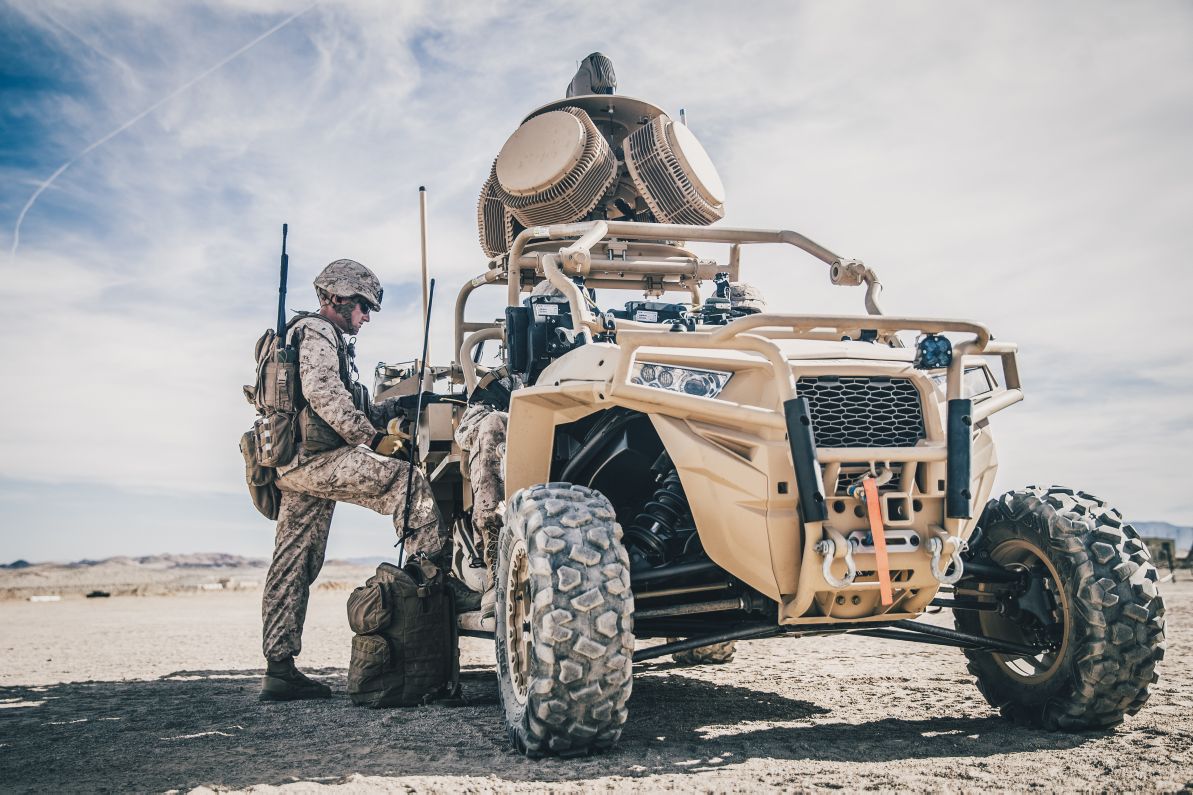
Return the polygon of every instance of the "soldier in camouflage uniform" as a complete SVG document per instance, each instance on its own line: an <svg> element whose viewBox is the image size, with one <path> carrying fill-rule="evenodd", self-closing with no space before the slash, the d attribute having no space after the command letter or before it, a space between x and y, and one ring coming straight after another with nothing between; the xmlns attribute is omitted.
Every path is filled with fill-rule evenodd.
<svg viewBox="0 0 1193 795"><path fill-rule="evenodd" d="M502 521L502 506L505 494L505 461L508 413L486 404L476 402L466 410L455 433L456 442L467 456L467 469L472 491L472 517L474 529L479 533L487 574L486 587L481 599L481 617L483 623L495 616L495 598L494 579L498 538Z"/></svg>
<svg viewBox="0 0 1193 795"><path fill-rule="evenodd" d="M472 520L474 529L479 533L484 560L488 572L485 590L481 598L481 613L482 627L494 620L496 593L494 588L498 538L502 522L502 511L505 493L505 462L508 413L487 403L474 401L465 412L455 432L455 440L465 454L472 493ZM531 292L532 296L562 296L562 292L548 281L542 280ZM500 385L510 392L523 385L518 375L509 374L500 379Z"/></svg>
<svg viewBox="0 0 1193 795"><path fill-rule="evenodd" d="M335 502L350 502L392 516L396 531L402 535L409 464L375 452L388 441L384 429L389 420L405 415L398 398L374 405L356 381L352 347L343 335L355 335L381 305L382 288L372 271L351 260L338 260L328 265L314 281L320 304L319 313L302 315L288 326L289 342L297 348L302 397L307 405L298 415L301 443L294 460L277 468L277 484L282 493L274 553L266 580L263 598L263 650L268 666L260 699L269 701L328 697L329 688L304 676L293 663L299 652L310 587L322 567ZM425 475L416 468L412 482L407 554L424 553L448 570L450 533L438 510Z"/></svg>

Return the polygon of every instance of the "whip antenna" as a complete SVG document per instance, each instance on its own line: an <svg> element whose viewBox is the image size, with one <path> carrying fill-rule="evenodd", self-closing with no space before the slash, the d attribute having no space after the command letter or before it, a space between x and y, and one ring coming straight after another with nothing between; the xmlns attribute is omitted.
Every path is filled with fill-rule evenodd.
<svg viewBox="0 0 1193 795"><path fill-rule="evenodd" d="M427 370L427 360L429 341L430 313L435 285L435 279L430 279L427 293L423 348L418 381L419 388L412 428L405 496L405 505L403 514L402 531L397 544L399 551L398 555L399 565L404 564L404 544L411 531L409 526L411 506L411 492L417 451L418 427L423 407L423 385Z"/></svg>
<svg viewBox="0 0 1193 795"><path fill-rule="evenodd" d="M429 324L430 303L428 285L428 221L426 191L425 186L419 186L420 225L421 235L421 264L423 321L425 326ZM424 363L427 354L424 346ZM420 389L423 388L420 378Z"/></svg>

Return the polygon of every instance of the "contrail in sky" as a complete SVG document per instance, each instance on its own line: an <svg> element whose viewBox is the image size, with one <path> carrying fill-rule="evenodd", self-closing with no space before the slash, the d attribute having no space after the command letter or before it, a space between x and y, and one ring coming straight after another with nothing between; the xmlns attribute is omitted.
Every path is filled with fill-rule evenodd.
<svg viewBox="0 0 1193 795"><path fill-rule="evenodd" d="M128 120L101 138L89 145L63 164L38 186L22 208L15 222L10 257L15 259L20 240L20 228L26 215L41 194L64 172L79 159L113 138L158 108L227 64L242 54L317 6L317 2L292 15L233 52L214 65L180 86L161 99Z"/></svg>

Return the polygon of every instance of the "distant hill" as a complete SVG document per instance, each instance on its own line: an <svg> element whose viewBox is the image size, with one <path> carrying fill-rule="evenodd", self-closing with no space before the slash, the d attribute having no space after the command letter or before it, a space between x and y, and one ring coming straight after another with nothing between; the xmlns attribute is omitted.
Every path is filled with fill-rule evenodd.
<svg viewBox="0 0 1193 795"><path fill-rule="evenodd" d="M103 559L83 559L67 563L44 561L35 564L21 558L8 564L0 563L0 569L15 570L24 569L34 566L52 565L73 568L87 568L101 566L118 566L143 567L161 570L178 569L263 568L268 566L269 560L261 558L252 558L224 553L193 553L189 554L162 554L136 557L128 556L115 556ZM373 556L328 560L327 564L343 564L357 566L375 567L385 561L394 562L396 557Z"/></svg>
<svg viewBox="0 0 1193 795"><path fill-rule="evenodd" d="M260 558L251 558L223 553L193 553L189 554L162 554L136 557L126 556L116 556L100 560L84 559L60 565L76 568L103 566L137 566L161 570L178 569L239 568L261 567L267 565L267 561ZM8 567L13 568L24 561L18 561Z"/></svg>
<svg viewBox="0 0 1193 795"><path fill-rule="evenodd" d="M377 556L367 557L357 557L344 559L339 562L356 566L362 566L371 568L375 568L385 562L396 563L397 559L396 555L391 557L381 557Z"/></svg>
<svg viewBox="0 0 1193 795"><path fill-rule="evenodd" d="M85 559L68 563L15 561L9 564L0 564L0 599L23 599L29 596L51 594L81 596L94 590L104 591L114 595L146 595L209 591L259 589L265 578L268 560L221 553L141 555L140 557L117 556L101 560ZM381 557L356 563L334 560L327 561L316 586L320 588L349 589L366 580Z"/></svg>

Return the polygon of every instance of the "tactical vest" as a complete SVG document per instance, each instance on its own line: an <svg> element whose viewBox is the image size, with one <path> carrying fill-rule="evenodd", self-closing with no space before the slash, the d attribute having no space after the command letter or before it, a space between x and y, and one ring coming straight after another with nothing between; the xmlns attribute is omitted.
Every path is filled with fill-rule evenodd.
<svg viewBox="0 0 1193 795"><path fill-rule="evenodd" d="M331 321L316 313L300 312L286 325L285 336L293 353L284 361L279 361L277 354L277 338L273 330L267 330L256 343L257 376L255 387L245 387L246 396L257 409L259 415L256 425L258 445L257 460L260 465L276 467L289 463L298 449L305 453L319 453L345 446L347 442L311 408L302 391L298 360L303 334L302 329L294 330L294 326L302 320L313 319L330 325L336 346L340 380L352 396L354 406L360 411L367 411L369 399L367 391L356 379L358 372L353 360L354 350Z"/></svg>

